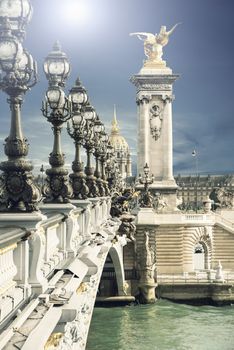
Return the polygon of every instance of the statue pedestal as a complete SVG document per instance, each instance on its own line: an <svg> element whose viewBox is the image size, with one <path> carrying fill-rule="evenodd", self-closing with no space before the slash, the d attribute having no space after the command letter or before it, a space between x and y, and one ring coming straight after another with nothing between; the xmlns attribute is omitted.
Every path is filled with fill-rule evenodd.
<svg viewBox="0 0 234 350"><path fill-rule="evenodd" d="M154 209L152 208L140 208L137 214L137 218L136 221L137 225L140 225L145 226L143 225L150 226L148 225L156 226L157 224L157 220Z"/></svg>
<svg viewBox="0 0 234 350"><path fill-rule="evenodd" d="M172 70L168 67L166 66L166 62L164 61L156 61L146 60L145 62L144 60L143 66L140 71L139 74L142 75L155 75L162 74L172 74Z"/></svg>
<svg viewBox="0 0 234 350"><path fill-rule="evenodd" d="M177 187L173 175L173 150L172 127L172 102L174 98L173 93L173 84L179 76L172 73L171 69L163 65L150 61L145 63L139 74L132 77L131 82L136 86L137 92L138 118L138 152L137 175L144 173L144 167L147 162L150 171L154 176L154 182L150 187L150 192L152 189L154 193L158 192L166 204L163 212L172 212L177 210L177 200L176 193Z"/></svg>
<svg viewBox="0 0 234 350"><path fill-rule="evenodd" d="M144 304L148 304L155 303L156 300L155 289L157 285L154 281L154 280L148 280L144 281L140 281L139 286L138 285L140 293L139 298L140 303Z"/></svg>

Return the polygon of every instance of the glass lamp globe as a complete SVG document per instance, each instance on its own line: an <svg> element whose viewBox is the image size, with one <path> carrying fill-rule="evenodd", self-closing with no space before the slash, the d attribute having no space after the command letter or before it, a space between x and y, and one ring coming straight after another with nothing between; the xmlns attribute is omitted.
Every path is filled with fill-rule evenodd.
<svg viewBox="0 0 234 350"><path fill-rule="evenodd" d="M49 54L45 60L44 65L44 70L46 77L48 80L58 84L59 85L64 85L65 80L68 78L70 71L70 65L67 56L64 52L61 51L61 47L58 41L57 41L54 46L52 51Z"/></svg>
<svg viewBox="0 0 234 350"><path fill-rule="evenodd" d="M20 76L22 79L26 79L31 77L31 73L36 69L36 61L35 63L31 55L31 54L28 53L27 50L24 49L20 60L17 65L17 71L19 72Z"/></svg>
<svg viewBox="0 0 234 350"><path fill-rule="evenodd" d="M24 30L24 27L28 24L31 19L32 15L32 6L30 2L30 0L0 0L0 23L4 17L8 18L10 22L12 30L18 32L16 31Z"/></svg>
<svg viewBox="0 0 234 350"><path fill-rule="evenodd" d="M106 134L104 130L101 135L101 138L102 142L107 143L109 138L107 134Z"/></svg>
<svg viewBox="0 0 234 350"><path fill-rule="evenodd" d="M79 129L84 123L84 119L82 115L81 114L77 114L72 117L72 121L74 129Z"/></svg>
<svg viewBox="0 0 234 350"><path fill-rule="evenodd" d="M64 108L64 107L66 100L65 94L63 90L55 87L56 88L51 88L47 91L46 95L46 99L51 109L60 109Z"/></svg>
<svg viewBox="0 0 234 350"><path fill-rule="evenodd" d="M97 133L101 133L103 131L104 127L103 123L101 122L98 115L97 114L94 124L94 132Z"/></svg>
<svg viewBox="0 0 234 350"><path fill-rule="evenodd" d="M69 95L69 99L72 103L74 105L84 105L87 103L88 99L87 93L84 87L82 86L80 81L78 77L77 79L74 86L70 91Z"/></svg>
<svg viewBox="0 0 234 350"><path fill-rule="evenodd" d="M3 70L7 70L10 69L15 68L16 63L20 61L22 57L23 53L23 49L21 44L16 37L13 36L11 32L9 20L5 17L4 21L1 26L0 39L0 66L1 64Z"/></svg>
<svg viewBox="0 0 234 350"><path fill-rule="evenodd" d="M86 121L90 121L90 122L94 121L96 117L96 113L94 108L89 104L91 103L88 103L85 108L84 117Z"/></svg>

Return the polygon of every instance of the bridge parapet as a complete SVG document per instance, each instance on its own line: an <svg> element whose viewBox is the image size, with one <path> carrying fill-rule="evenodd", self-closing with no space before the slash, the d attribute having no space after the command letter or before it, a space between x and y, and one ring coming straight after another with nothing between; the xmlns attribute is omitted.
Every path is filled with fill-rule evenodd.
<svg viewBox="0 0 234 350"><path fill-rule="evenodd" d="M0 328L4 331L4 327L8 326L6 332L2 332L7 336L0 342L0 348L11 348L7 342L11 330L10 324L19 309L25 310L25 304L30 299L40 300L39 305L48 303L51 294L56 296L57 301L51 299L50 304L62 302L60 294L65 293L64 301L78 290L81 283L92 283L94 277L99 279L105 259L120 224L120 220L112 221L109 215L110 201L109 197L89 200L78 200L68 204L42 204L40 213L0 214L0 267L1 271L0 278ZM65 285L59 280L65 275ZM95 285L95 293L98 286L98 281ZM15 337L14 332L10 335ZM70 288L65 287L70 284Z"/></svg>

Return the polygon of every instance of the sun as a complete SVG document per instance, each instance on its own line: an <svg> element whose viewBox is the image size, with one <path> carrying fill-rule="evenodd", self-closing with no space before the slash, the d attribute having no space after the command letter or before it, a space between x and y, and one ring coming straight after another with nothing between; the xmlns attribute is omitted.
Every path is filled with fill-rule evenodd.
<svg viewBox="0 0 234 350"><path fill-rule="evenodd" d="M73 22L84 22L87 20L89 13L88 4L87 6L87 1L83 0L70 0L65 2L65 6L63 8L63 16L66 21Z"/></svg>

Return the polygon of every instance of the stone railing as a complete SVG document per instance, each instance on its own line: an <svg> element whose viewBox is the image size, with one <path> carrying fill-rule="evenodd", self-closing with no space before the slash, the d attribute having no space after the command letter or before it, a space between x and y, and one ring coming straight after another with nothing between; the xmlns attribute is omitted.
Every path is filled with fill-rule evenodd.
<svg viewBox="0 0 234 350"><path fill-rule="evenodd" d="M34 299L39 303L40 296L54 288L65 271L70 271L69 280L75 277L77 289L86 276L91 276L97 272L99 262L97 258L103 249L106 255L109 249L101 247L105 241L110 242L115 235L120 223L112 221L109 215L110 207L110 198L99 198L97 199L75 201L71 204L42 204L39 212L29 213L0 213L0 332L4 331L0 343L0 348L8 349L7 343L14 333L9 325L15 317L18 310L24 310L27 302ZM98 241L98 245L96 241L98 233ZM26 317L21 317L24 321ZM47 294L46 300L49 298Z"/></svg>
<svg viewBox="0 0 234 350"><path fill-rule="evenodd" d="M185 220L188 221L203 221L207 219L206 215L204 214L205 215L201 214L185 214L184 217Z"/></svg>
<svg viewBox="0 0 234 350"><path fill-rule="evenodd" d="M154 216L155 220L155 224L179 224L183 223L191 225L196 224L194 225L200 224L204 225L206 224L210 224L214 222L215 215L213 213L209 214L200 214L193 213L195 214L185 214L181 213L177 212L179 213L171 213L170 215L158 214Z"/></svg>
<svg viewBox="0 0 234 350"><path fill-rule="evenodd" d="M157 276L157 283L160 284L192 284L213 283L217 282L216 275L216 270L205 270L203 271L197 271L185 273L177 274L162 274ZM224 271L223 274L223 279L224 283L234 282L234 273Z"/></svg>

